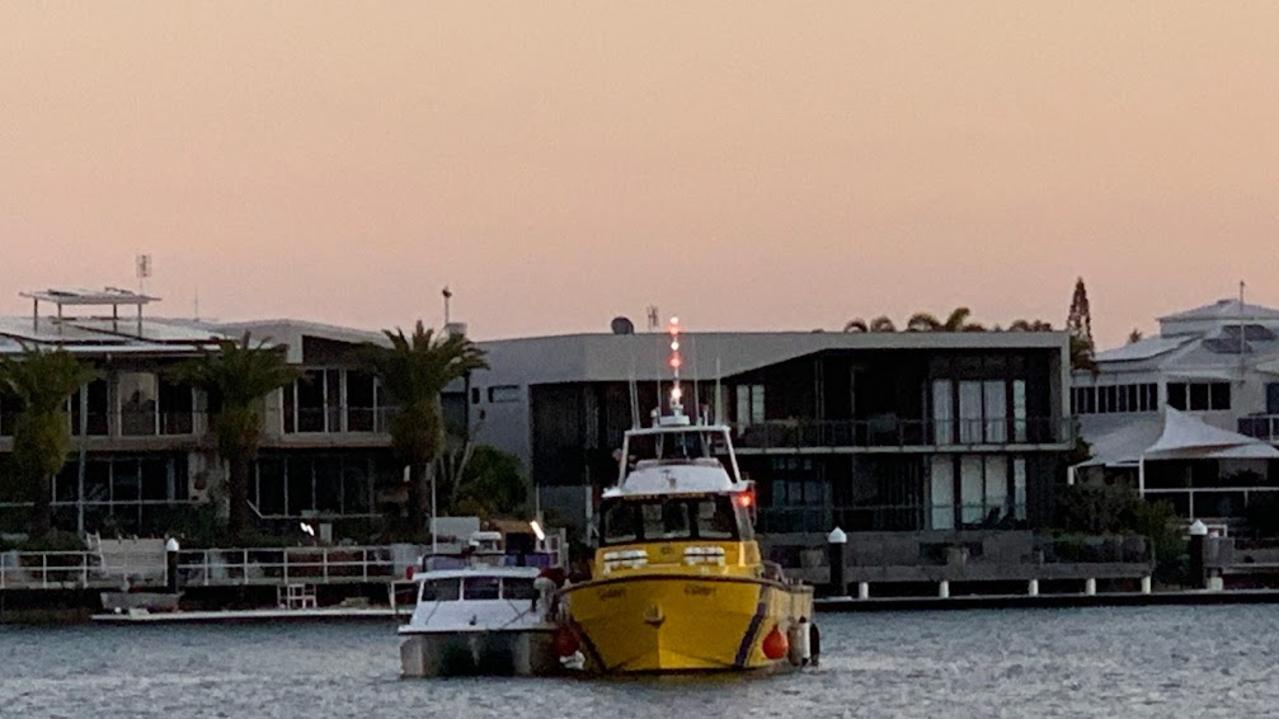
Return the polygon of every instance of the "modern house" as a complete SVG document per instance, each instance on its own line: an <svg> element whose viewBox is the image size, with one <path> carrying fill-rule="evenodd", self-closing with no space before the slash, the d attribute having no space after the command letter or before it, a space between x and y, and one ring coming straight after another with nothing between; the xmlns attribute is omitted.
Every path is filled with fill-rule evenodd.
<svg viewBox="0 0 1279 719"><path fill-rule="evenodd" d="M1095 355L1096 369L1073 372L1070 407L1079 418L1083 438L1092 446L1092 458L1075 469L1073 476L1086 480L1122 478L1153 499L1168 500L1183 518L1230 522L1243 518L1249 505L1279 488L1279 451L1273 447L1279 440L1279 310L1227 299L1159 318L1160 334Z"/></svg>
<svg viewBox="0 0 1279 719"><path fill-rule="evenodd" d="M376 380L362 368L355 353L364 343L385 341L381 334L294 320L276 320L227 324L145 317L144 311L156 298L111 288L103 291L51 290L24 294L33 301L33 315L0 318L0 353L17 354L25 346L63 349L91 363L100 375L71 399L69 410L75 455L54 480L55 525L66 530L146 535L161 532L180 515L207 501L219 486L223 472L208 431L207 399L200 391L172 380L167 370L179 362L216 348L219 341L248 333L279 348L302 375L295 383L265 398L265 434L250 489L250 500L261 524L295 527L301 517L323 524L363 521L379 515L380 505L402 501L402 470L392 459L387 419L390 412ZM0 396L0 472L11 448L15 400ZM456 423L465 423L461 388L445 402ZM17 507L0 505L0 529L12 524ZM42 315L42 304L56 312Z"/></svg>
<svg viewBox="0 0 1279 719"><path fill-rule="evenodd" d="M1049 519L1056 485L1065 481L1066 458L1074 443L1069 403L1068 339L1064 333L1039 332L897 333L684 333L683 337L685 403L733 425L741 470L758 484L760 530L774 541L813 547L836 525L850 532L954 535L962 532L1035 527ZM537 337L484 342L491 369L473 374L469 396L472 437L519 455L530 468L540 504L562 520L581 525L591 513L592 498L617 479L616 451L635 413L646 420L671 382L664 362L667 335L623 333Z"/></svg>

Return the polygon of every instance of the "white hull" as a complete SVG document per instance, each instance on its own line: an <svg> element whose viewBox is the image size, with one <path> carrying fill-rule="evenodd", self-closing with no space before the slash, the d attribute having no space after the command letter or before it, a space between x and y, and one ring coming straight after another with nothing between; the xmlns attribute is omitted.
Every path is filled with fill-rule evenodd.
<svg viewBox="0 0 1279 719"><path fill-rule="evenodd" d="M401 645L402 677L427 677L473 675L495 675L518 676L543 675L559 671L560 665L554 649L553 631L549 628L500 631L469 631L401 632L404 639Z"/></svg>

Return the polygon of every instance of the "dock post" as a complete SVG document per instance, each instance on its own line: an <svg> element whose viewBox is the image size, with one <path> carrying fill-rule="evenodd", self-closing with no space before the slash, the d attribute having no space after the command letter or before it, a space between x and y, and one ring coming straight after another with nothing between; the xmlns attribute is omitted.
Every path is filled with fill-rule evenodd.
<svg viewBox="0 0 1279 719"><path fill-rule="evenodd" d="M869 582L862 581L858 583L858 599L864 600L870 598Z"/></svg>
<svg viewBox="0 0 1279 719"><path fill-rule="evenodd" d="M1189 577L1192 588L1203 589L1207 587L1205 568L1206 540L1208 532L1207 526L1201 520L1196 520L1189 528L1189 556L1190 560Z"/></svg>
<svg viewBox="0 0 1279 719"><path fill-rule="evenodd" d="M176 538L170 537L165 544L166 554L166 591L171 594L176 594L178 591L179 556L180 546Z"/></svg>
<svg viewBox="0 0 1279 719"><path fill-rule="evenodd" d="M1028 596L1035 597L1039 596L1039 579L1030 579L1028 582L1028 587L1027 592Z"/></svg>
<svg viewBox="0 0 1279 719"><path fill-rule="evenodd" d="M1152 578L1149 576L1145 576L1141 578L1141 594L1152 594Z"/></svg>
<svg viewBox="0 0 1279 719"><path fill-rule="evenodd" d="M938 588L938 597L944 599L949 598L950 594L949 589L949 581L944 579L939 581Z"/></svg>
<svg viewBox="0 0 1279 719"><path fill-rule="evenodd" d="M827 535L828 549L828 561L830 569L831 596L842 597L848 596L846 575L847 559L847 534L837 526Z"/></svg>
<svg viewBox="0 0 1279 719"><path fill-rule="evenodd" d="M1088 596L1094 596L1096 593L1096 578L1087 578L1085 581L1084 594Z"/></svg>

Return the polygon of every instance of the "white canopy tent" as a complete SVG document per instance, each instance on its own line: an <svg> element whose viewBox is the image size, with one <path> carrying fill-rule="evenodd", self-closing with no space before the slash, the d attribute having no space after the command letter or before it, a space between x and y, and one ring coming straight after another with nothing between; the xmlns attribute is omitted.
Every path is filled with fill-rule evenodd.
<svg viewBox="0 0 1279 719"><path fill-rule="evenodd" d="M1112 467L1136 467L1138 471L1138 490L1145 494L1145 464L1147 460L1208 459L1279 459L1279 450L1265 441L1209 425L1197 417L1169 407L1164 409L1161 422L1147 422L1126 426L1100 438L1093 445L1093 457L1070 468L1069 484L1073 484L1075 472L1079 468L1099 466Z"/></svg>

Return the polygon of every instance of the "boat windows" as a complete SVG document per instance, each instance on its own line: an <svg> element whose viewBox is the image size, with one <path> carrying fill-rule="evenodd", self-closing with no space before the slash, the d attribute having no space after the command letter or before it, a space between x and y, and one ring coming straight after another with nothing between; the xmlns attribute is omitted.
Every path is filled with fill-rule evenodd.
<svg viewBox="0 0 1279 719"><path fill-rule="evenodd" d="M603 506L601 533L603 546L633 543L697 539L724 540L750 539L750 523L744 509L735 507L729 496L715 496L616 500Z"/></svg>
<svg viewBox="0 0 1279 719"><path fill-rule="evenodd" d="M534 580L531 578L520 578L508 577L503 579L502 584L502 598L513 600L528 600L537 598L537 593L534 587Z"/></svg>
<svg viewBox="0 0 1279 719"><path fill-rule="evenodd" d="M643 526L643 534L648 540L671 539L687 539L692 537L688 513L688 507L687 502L680 500L667 500L660 503L647 503L642 506Z"/></svg>
<svg viewBox="0 0 1279 719"><path fill-rule="evenodd" d="M455 601L459 599L460 580L456 578L422 581L421 601L425 602L432 601Z"/></svg>
<svg viewBox="0 0 1279 719"><path fill-rule="evenodd" d="M725 497L711 499L705 499L694 503L697 521L697 533L699 538L706 539L733 539L736 534L737 518L732 502Z"/></svg>
<svg viewBox="0 0 1279 719"><path fill-rule="evenodd" d="M626 503L616 503L605 509L602 519L602 533L605 544L617 544L635 541L639 538L639 531L637 521L637 509L635 505Z"/></svg>
<svg viewBox="0 0 1279 719"><path fill-rule="evenodd" d="M496 577L466 577L464 584L464 599L471 600L481 600L498 599L500 579Z"/></svg>

